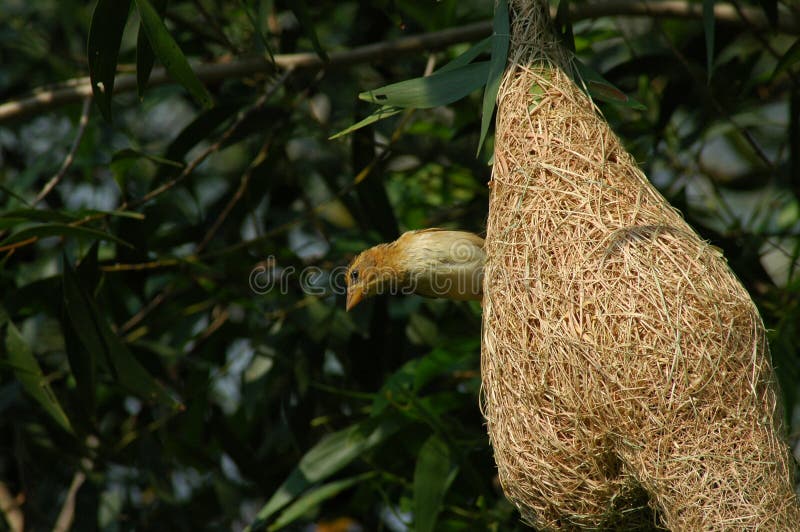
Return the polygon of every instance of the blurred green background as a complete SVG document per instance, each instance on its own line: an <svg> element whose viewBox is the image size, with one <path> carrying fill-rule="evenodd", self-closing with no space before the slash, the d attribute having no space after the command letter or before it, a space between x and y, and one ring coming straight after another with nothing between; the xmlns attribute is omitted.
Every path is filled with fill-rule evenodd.
<svg viewBox="0 0 800 532"><path fill-rule="evenodd" d="M405 112L334 140L328 138L371 113L376 107L358 100L357 93L420 75L447 62L490 33L491 1L335 1L206 0L138 1L4 0L0 15L0 451L0 530L242 530L525 530L500 490L479 406L480 305L410 297L374 298L345 314L342 269L356 252L408 230L436 226L483 231L487 207L493 134L476 155L481 123L481 90L445 107ZM800 12L793 2L735 0L708 17L715 2L687 2L681 13L628 16L636 4L571 2L559 28L582 61L646 108L600 103L601 110L658 188L704 238L721 248L758 305L767 325L793 445L800 425L800 69ZM84 106L74 93L90 70L106 82L114 77L116 41L120 39L116 81L119 88L172 46L165 34L175 40L168 66L176 83L157 83L139 95L131 82L110 100L103 98ZM331 55L375 43L387 43L381 56L332 62L325 67L270 71L269 62L296 53ZM469 37L439 40L405 54L396 47L397 38L456 29L482 22ZM13 106L36 90L71 95L63 105L34 103L23 112ZM212 76L198 64L242 65L253 59L259 66ZM148 8L163 15L165 33L140 26ZM201 84L179 68L187 57ZM161 39L155 54L148 39Z"/></svg>

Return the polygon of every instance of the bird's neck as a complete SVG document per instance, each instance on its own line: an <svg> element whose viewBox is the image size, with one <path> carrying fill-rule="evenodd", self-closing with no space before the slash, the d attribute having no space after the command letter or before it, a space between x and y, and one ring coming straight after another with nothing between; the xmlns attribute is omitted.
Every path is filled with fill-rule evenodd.
<svg viewBox="0 0 800 532"><path fill-rule="evenodd" d="M415 266L409 263L410 259L409 255L406 250L402 249L396 241L380 245L382 253L378 254L379 258L378 265L382 270L386 272L385 276L393 278L401 283L405 282L408 279L410 270Z"/></svg>

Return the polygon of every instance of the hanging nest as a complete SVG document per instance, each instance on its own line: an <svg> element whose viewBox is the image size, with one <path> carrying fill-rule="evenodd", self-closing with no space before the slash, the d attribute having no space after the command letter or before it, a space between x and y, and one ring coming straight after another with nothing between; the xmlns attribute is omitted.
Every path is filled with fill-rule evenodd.
<svg viewBox="0 0 800 532"><path fill-rule="evenodd" d="M582 90L570 79L570 60L551 33L546 1L511 0L512 36L508 65L498 96L495 155L485 248L488 256L484 281L482 365L483 407L503 489L527 521L542 529L665 527L674 530L752 529L800 531L800 511L793 488L793 460L783 439L778 393L762 321L750 297L717 249L704 242L648 181Z"/></svg>

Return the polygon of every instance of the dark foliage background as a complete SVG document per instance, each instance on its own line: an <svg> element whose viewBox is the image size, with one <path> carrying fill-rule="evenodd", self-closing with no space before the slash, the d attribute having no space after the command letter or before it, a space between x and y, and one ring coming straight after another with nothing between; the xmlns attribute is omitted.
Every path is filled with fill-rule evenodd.
<svg viewBox="0 0 800 532"><path fill-rule="evenodd" d="M150 7L180 48L171 52L171 69L186 56L203 84L192 85L191 74L170 71L182 83L154 84L139 97L134 89L83 106L79 101L3 115L0 124L0 352L0 529L149 530L288 529L303 530L513 530L525 528L499 490L479 406L480 305L413 298L373 299L345 314L341 269L359 250L412 229L439 225L481 232L486 216L492 137L475 156L480 130L481 91L446 107L406 112L332 141L328 137L370 114L374 107L356 99L359 92L420 75L467 50L471 41L403 54L391 48L380 57L292 71L251 71L206 77L198 64L351 50L359 46L491 20L489 2L195 0L109 2L4 0L0 15L0 102L15 102L38 87L87 75L92 56L95 77L114 79L113 51L124 22L115 83L164 51L149 52L141 13ZM643 110L601 103L604 114L662 192L704 237L720 247L756 301L768 325L793 443L796 437L800 363L800 92L798 70L800 15L790 2L736 0L727 19L701 16L715 2L687 3L688 17L628 16L619 4L587 16L586 3L572 2L574 43L579 58L647 107ZM95 8L109 10L93 26ZM707 54L706 40L713 31L713 54ZM206 89L215 105L203 106ZM759 16L743 23L741 12Z"/></svg>

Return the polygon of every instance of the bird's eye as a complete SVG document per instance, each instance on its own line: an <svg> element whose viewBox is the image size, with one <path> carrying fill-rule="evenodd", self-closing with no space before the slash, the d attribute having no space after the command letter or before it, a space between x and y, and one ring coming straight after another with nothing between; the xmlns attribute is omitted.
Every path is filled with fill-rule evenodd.
<svg viewBox="0 0 800 532"><path fill-rule="evenodd" d="M358 270L352 270L350 273L350 279L351 283L353 283L357 282L359 277L359 273Z"/></svg>

